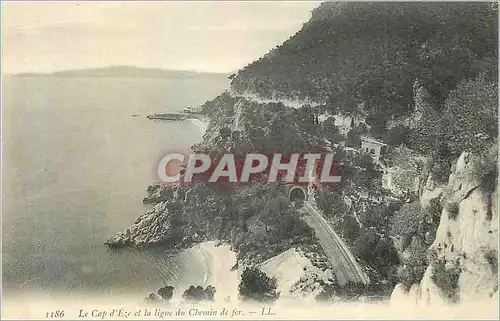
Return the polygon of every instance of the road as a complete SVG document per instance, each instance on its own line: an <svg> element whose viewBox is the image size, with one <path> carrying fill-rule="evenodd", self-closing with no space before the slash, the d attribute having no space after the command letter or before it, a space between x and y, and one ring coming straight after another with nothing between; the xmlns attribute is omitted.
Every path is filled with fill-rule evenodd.
<svg viewBox="0 0 500 321"><path fill-rule="evenodd" d="M329 261L332 266L338 282L341 285L351 282L365 284L369 284L369 277L364 273L347 246L328 223L321 213L316 210L311 204L306 201L301 209L307 223L310 227L314 229L322 247ZM282 102L286 107L293 108L300 108L305 102L283 100L275 101L261 98L253 94L237 94L233 92L230 96L237 97L241 97L259 103ZM315 106L316 104L308 102L311 106Z"/></svg>
<svg viewBox="0 0 500 321"><path fill-rule="evenodd" d="M363 271L345 243L341 239L318 210L316 210L307 200L301 210L308 225L315 230L317 236L323 249L326 254L328 259L332 266L335 275L339 284L343 285L349 282L367 284L369 283L369 279Z"/></svg>

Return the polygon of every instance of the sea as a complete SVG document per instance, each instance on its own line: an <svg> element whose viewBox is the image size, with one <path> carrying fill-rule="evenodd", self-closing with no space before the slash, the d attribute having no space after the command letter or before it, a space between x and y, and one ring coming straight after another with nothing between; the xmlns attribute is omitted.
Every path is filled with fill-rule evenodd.
<svg viewBox="0 0 500 321"><path fill-rule="evenodd" d="M127 249L113 252L104 245L106 239L131 225L147 208L142 202L148 185L156 181L155 171L160 158L166 153L188 151L191 145L201 140L202 133L199 127L188 121L160 121L147 119L145 115L157 112L179 111L187 107L199 106L229 87L229 79L220 75L205 77L184 79L40 77L20 77L4 76L2 96L2 197L3 287L4 295L40 292L48 294L78 293L116 295L135 293L147 294L165 285L184 285L200 283L206 275L203 259L191 250L176 255L161 249L149 250Z"/></svg>
<svg viewBox="0 0 500 321"><path fill-rule="evenodd" d="M3 77L2 96L2 315L20 319L40 319L62 311L68 319L75 319L85 310L95 318L103 318L104 312L126 310L130 313L144 310L146 297L166 285L175 286L174 295L169 305L161 305L154 311L185 311L185 318L201 317L195 313L217 309L248 318L264 319L261 310L271 314L271 307L253 306L238 300L239 271L231 271L236 262L236 255L228 245L221 245L216 242L204 242L176 254L160 248L145 250L129 248L117 251L109 249L103 244L109 237L131 225L148 207L142 203L148 185L157 180L155 173L158 162L165 153L188 151L192 144L201 140L202 132L198 126L190 122L154 121L146 119L147 114L165 111L178 111L188 106L200 105L229 87L226 77L190 79L11 77ZM272 307L273 318L332 319L404 318L409 315L454 318L478 318L478 311L489 318L497 313L496 305L486 301L480 305L449 307L439 305L432 309L402 302L396 305L385 302L337 302L318 306L313 296L293 298L283 293ZM191 285L215 285L217 302L193 306L183 301L181 295ZM284 275L283 280L293 280L293 275Z"/></svg>

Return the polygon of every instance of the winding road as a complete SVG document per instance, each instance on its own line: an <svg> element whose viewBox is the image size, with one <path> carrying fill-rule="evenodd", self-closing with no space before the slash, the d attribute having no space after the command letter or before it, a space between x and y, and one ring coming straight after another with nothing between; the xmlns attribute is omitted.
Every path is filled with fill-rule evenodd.
<svg viewBox="0 0 500 321"><path fill-rule="evenodd" d="M355 258L352 254L347 246L328 223L321 213L313 207L307 200L301 210L304 215L305 220L310 227L314 229L322 247L327 256L339 284L343 285L350 282L365 284L369 284L370 281L368 277L362 270Z"/></svg>

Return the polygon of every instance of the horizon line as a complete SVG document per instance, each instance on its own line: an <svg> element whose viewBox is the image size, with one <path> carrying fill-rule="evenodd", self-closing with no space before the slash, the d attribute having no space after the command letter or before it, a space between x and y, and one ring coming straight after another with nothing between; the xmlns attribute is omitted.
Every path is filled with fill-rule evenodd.
<svg viewBox="0 0 500 321"><path fill-rule="evenodd" d="M117 68L122 67L139 69L146 70L157 70L164 71L181 72L198 73L213 74L230 75L239 71L242 67L228 71L211 71L196 69L174 69L159 67L143 67L135 65L119 64L115 65L108 65L91 67L75 68L63 69L51 71L41 72L33 71L11 72L6 73L2 72L2 75L8 76L12 76L26 74L45 75L58 74L56 73L66 72L81 71L103 69Z"/></svg>

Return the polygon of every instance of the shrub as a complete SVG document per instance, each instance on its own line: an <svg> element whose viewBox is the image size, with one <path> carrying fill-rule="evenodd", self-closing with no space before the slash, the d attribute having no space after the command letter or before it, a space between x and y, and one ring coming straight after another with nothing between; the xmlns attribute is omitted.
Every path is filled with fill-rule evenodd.
<svg viewBox="0 0 500 321"><path fill-rule="evenodd" d="M497 184L498 174L498 166L497 162L498 154L498 148L496 144L480 157L479 161L473 163L471 174L472 178L480 182L482 189L487 193L491 193L495 188Z"/></svg>
<svg viewBox="0 0 500 321"><path fill-rule="evenodd" d="M417 238L413 238L409 246L404 250L409 254L403 257L403 268L401 268L398 274L398 281L402 283L409 288L415 283L420 282L424 274L428 264L427 253L428 250L426 246L422 241Z"/></svg>
<svg viewBox="0 0 500 321"><path fill-rule="evenodd" d="M390 296L394 288L395 284L383 282L384 283L376 282L371 278L372 282L367 285L361 283L349 282L342 285L337 283L325 284L321 284L324 286L322 291L315 297L316 301L321 302L325 302L336 299L347 301L355 300L363 296L370 297L385 297Z"/></svg>
<svg viewBox="0 0 500 321"><path fill-rule="evenodd" d="M385 131L382 137L383 141L390 145L395 146L408 143L410 135L410 128L408 128L403 125L398 125L390 129Z"/></svg>
<svg viewBox="0 0 500 321"><path fill-rule="evenodd" d="M426 153L434 152L445 161L450 161L464 151L479 152L486 149L498 136L497 85L495 81L487 80L484 74L474 79L464 80L458 84L456 88L450 92L442 108L441 116L431 114L422 120L412 136L412 143L417 149ZM435 170L440 178L444 179L448 170L439 165Z"/></svg>
<svg viewBox="0 0 500 321"><path fill-rule="evenodd" d="M154 293L150 293L145 299L146 302L151 303L159 302L161 299L161 298L158 294Z"/></svg>
<svg viewBox="0 0 500 321"><path fill-rule="evenodd" d="M220 137L225 140L226 139L228 139L231 135L231 129L227 127L222 127L221 129L220 127L219 133Z"/></svg>
<svg viewBox="0 0 500 321"><path fill-rule="evenodd" d="M314 237L314 233L312 229L308 226L306 222L297 215L289 215L283 217L280 224L276 226L275 232L277 237L281 239L292 239L298 237L298 236L306 238L310 238Z"/></svg>
<svg viewBox="0 0 500 321"><path fill-rule="evenodd" d="M160 297L165 300L169 300L171 299L173 295L174 287L172 286L167 286L160 288L157 292Z"/></svg>
<svg viewBox="0 0 500 321"><path fill-rule="evenodd" d="M450 202L447 204L447 208L448 216L450 219L456 219L458 215L459 211L459 204L456 202Z"/></svg>
<svg viewBox="0 0 500 321"><path fill-rule="evenodd" d="M486 260L489 264L492 270L492 272L497 273L498 273L498 262L497 251L493 249L488 249L484 254L484 256Z"/></svg>
<svg viewBox="0 0 500 321"><path fill-rule="evenodd" d="M182 297L188 302L210 301L214 301L214 295L216 291L214 287L210 285L205 288L201 286L196 286L195 288L192 284L183 294Z"/></svg>
<svg viewBox="0 0 500 321"><path fill-rule="evenodd" d="M412 190L415 184L415 179L418 178L422 170L424 164L419 160L415 158L413 152L404 145L393 148L393 149L388 156L389 162L391 165L397 167L398 171L393 174L393 183L399 190L404 191L408 189Z"/></svg>
<svg viewBox="0 0 500 321"><path fill-rule="evenodd" d="M438 261L438 253L435 248L432 248L432 247L428 249L427 254L427 261L433 264L433 263Z"/></svg>
<svg viewBox="0 0 500 321"><path fill-rule="evenodd" d="M430 245L434 241L436 233L440 220L441 215L443 208L441 202L439 198L434 199L430 200L429 205L422 209L423 216L422 217L423 219L421 223L419 228L422 235L426 235L425 236L426 243Z"/></svg>
<svg viewBox="0 0 500 321"><path fill-rule="evenodd" d="M361 283L347 282L346 284L342 285L337 284L337 283L325 285L322 291L315 297L316 301L325 302L330 300L336 297L346 300L354 300L362 295L367 293L367 286Z"/></svg>
<svg viewBox="0 0 500 321"><path fill-rule="evenodd" d="M429 219L431 219L433 223L435 223L439 224L440 218L443 208L443 207L439 198L433 198L435 199L431 199L428 206L424 208L424 211Z"/></svg>
<svg viewBox="0 0 500 321"><path fill-rule="evenodd" d="M351 130L347 133L346 140L346 146L356 148L358 149L361 148L361 137L357 133L352 130Z"/></svg>
<svg viewBox="0 0 500 321"><path fill-rule="evenodd" d="M361 148L361 136L367 133L367 127L363 124L359 124L355 127L350 129L346 136L346 146L356 148Z"/></svg>
<svg viewBox="0 0 500 321"><path fill-rule="evenodd" d="M320 293L316 295L315 300L319 302L327 302L333 298L334 294L335 294L330 285L326 285Z"/></svg>
<svg viewBox="0 0 500 321"><path fill-rule="evenodd" d="M232 131L231 135L231 139L236 142L238 142L240 140L241 136L241 132L237 130L233 130L235 131Z"/></svg>
<svg viewBox="0 0 500 321"><path fill-rule="evenodd" d="M449 160L447 159L442 158L438 158L434 160L431 170L432 176L435 181L439 184L447 184L451 173L451 165Z"/></svg>
<svg viewBox="0 0 500 321"><path fill-rule="evenodd" d="M360 233L360 226L359 224L354 217L350 214L345 214L336 224L336 229L337 227L339 232L340 231L343 238L344 239L349 243L347 244L353 244L355 240L359 237Z"/></svg>
<svg viewBox="0 0 500 321"><path fill-rule="evenodd" d="M337 189L329 188L325 188L318 191L316 201L318 205L319 209L326 213L333 211L337 214L343 211L344 203L342 200L342 196L341 192Z"/></svg>
<svg viewBox="0 0 500 321"><path fill-rule="evenodd" d="M405 203L394 215L391 220L391 235L399 235L406 238L411 237L418 231L419 222L423 220L423 216L422 211L418 202L411 203Z"/></svg>
<svg viewBox="0 0 500 321"><path fill-rule="evenodd" d="M353 247L353 251L360 260L369 265L372 269L376 270L377 274L383 278L387 278L390 267L399 264L399 257L391 239L384 236L379 236L374 230L364 230L355 242Z"/></svg>
<svg viewBox="0 0 500 321"><path fill-rule="evenodd" d="M259 269L255 267L247 267L243 272L241 277L241 281L238 288L241 298L245 300L253 300L261 302L265 302L274 301L279 298L279 293L276 291L277 287L277 283L275 278L271 278Z"/></svg>
<svg viewBox="0 0 500 321"><path fill-rule="evenodd" d="M470 173L473 179L479 182L481 190L485 193L487 202L487 219L490 220L492 219L492 194L496 187L498 182L498 166L497 162L498 156L498 148L495 143L486 153L483 154L477 162L474 162Z"/></svg>
<svg viewBox="0 0 500 321"><path fill-rule="evenodd" d="M206 287L203 292L204 296L204 299L208 301L213 301L215 296L216 290L214 286L209 285L209 286Z"/></svg>
<svg viewBox="0 0 500 321"><path fill-rule="evenodd" d="M321 132L322 136L326 138L328 140L333 143L337 143L341 141L345 140L345 138L340 131L338 127L338 126L335 125L335 121L334 117L330 117L324 121L321 125Z"/></svg>
<svg viewBox="0 0 500 321"><path fill-rule="evenodd" d="M443 294L450 300L454 302L458 301L457 292L458 283L460 272L460 270L456 267L449 269L446 268L446 264L444 259L439 259L433 262L432 269L432 273L431 278L435 284L439 287Z"/></svg>
<svg viewBox="0 0 500 321"><path fill-rule="evenodd" d="M458 84L456 89L452 90L446 100L442 117L443 121L444 134L443 138L447 145L451 155L458 155L464 150L476 152L485 150L498 135L498 103L497 84L486 79L484 75L480 75L476 78L471 80L465 80Z"/></svg>

